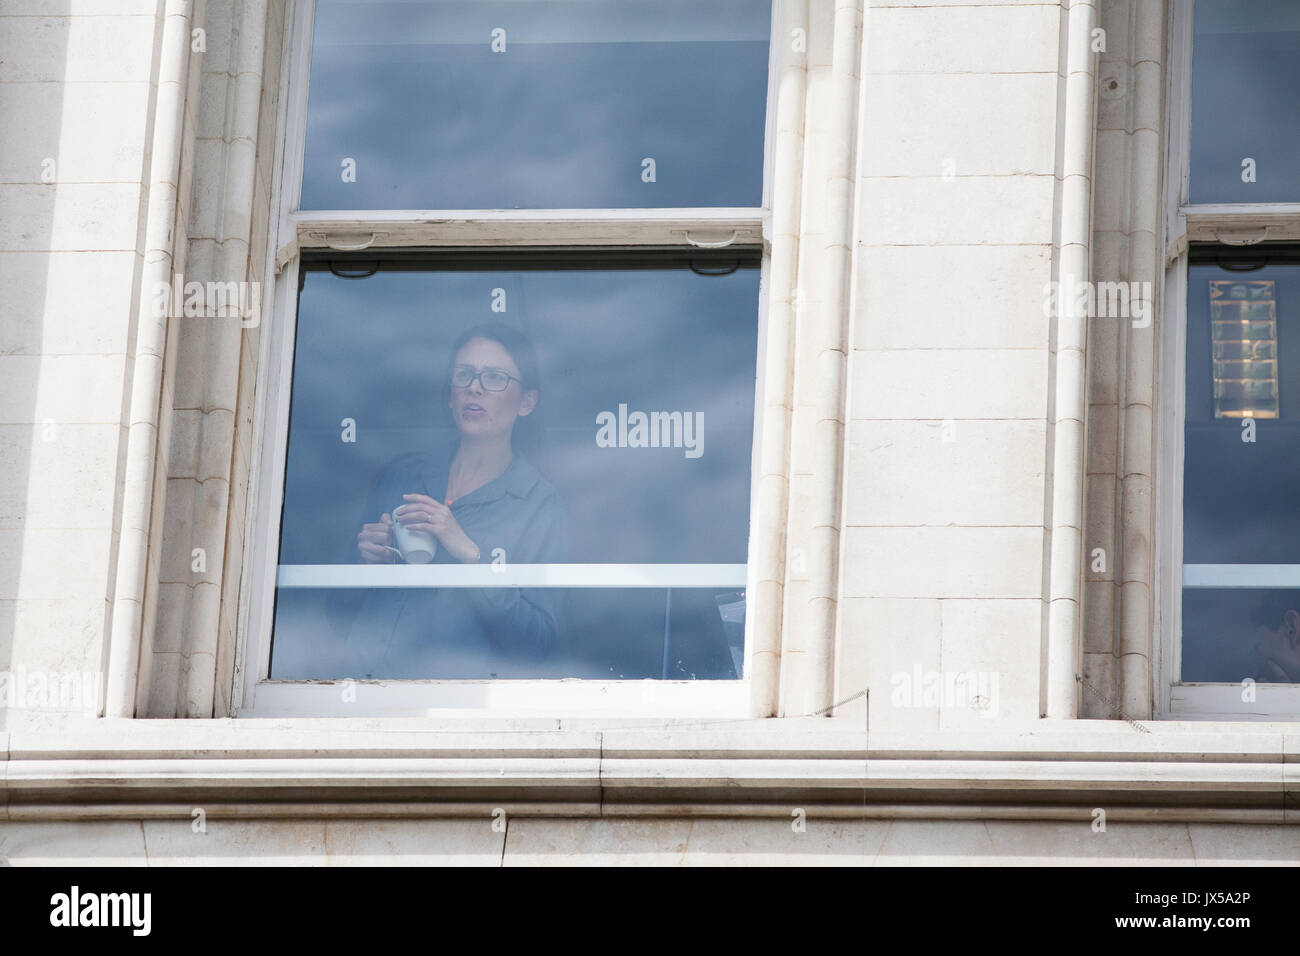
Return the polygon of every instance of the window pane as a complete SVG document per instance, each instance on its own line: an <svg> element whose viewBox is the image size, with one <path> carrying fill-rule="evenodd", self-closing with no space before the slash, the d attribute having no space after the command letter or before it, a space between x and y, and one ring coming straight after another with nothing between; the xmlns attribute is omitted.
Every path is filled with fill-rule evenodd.
<svg viewBox="0 0 1300 956"><path fill-rule="evenodd" d="M744 592L719 588L627 589L608 588L546 589L560 611L558 641L544 654L511 653L509 648L484 644L433 626L420 629L401 623L412 616L432 625L449 608L473 602L460 591L428 589L316 589L280 588L277 599L272 679L550 679L577 678L597 680L663 679L678 680L741 678L743 666Z"/></svg>
<svg viewBox="0 0 1300 956"><path fill-rule="evenodd" d="M1295 579L1300 597L1300 500L1295 489L1300 470L1300 265L1293 254L1248 250L1218 253L1223 264L1204 260L1216 254L1194 251L1188 286L1183 545L1184 560L1183 681L1236 681L1255 676L1265 664L1256 651L1259 615L1271 618L1279 584ZM1223 267L1256 265L1266 257L1268 264L1248 272Z"/></svg>
<svg viewBox="0 0 1300 956"><path fill-rule="evenodd" d="M1248 678L1260 683L1300 683L1300 654L1286 637L1289 612L1300 618L1300 589L1224 588L1185 589L1183 601L1184 633L1182 680L1189 682L1240 682ZM1186 640L1188 633L1197 635L1197 640Z"/></svg>
<svg viewBox="0 0 1300 956"><path fill-rule="evenodd" d="M301 207L305 209L410 209L760 206L771 0L498 0L317 0Z"/></svg>
<svg viewBox="0 0 1300 956"><path fill-rule="evenodd" d="M1190 202L1195 203L1245 203L1300 202L1300 31L1300 5L1293 0L1196 0L1194 11L1194 41L1191 110ZM1253 160L1253 172L1242 165L1247 159Z"/></svg>
<svg viewBox="0 0 1300 956"><path fill-rule="evenodd" d="M514 258L335 264L343 279L321 263L307 265L299 305L271 675L283 679L355 677L428 678L539 677L729 679L740 677L757 345L758 279L756 252L655 260L613 255L600 263ZM441 529L429 565L366 563L358 552L358 532L404 503L406 493L445 503L463 534ZM478 373L490 367L509 373L506 391L486 391ZM477 374L467 388L446 388L453 365L471 365ZM467 330L488 322L507 325L472 341L451 353ZM536 394L536 404L524 415L522 379ZM379 547L405 547L388 532L378 532Z"/></svg>

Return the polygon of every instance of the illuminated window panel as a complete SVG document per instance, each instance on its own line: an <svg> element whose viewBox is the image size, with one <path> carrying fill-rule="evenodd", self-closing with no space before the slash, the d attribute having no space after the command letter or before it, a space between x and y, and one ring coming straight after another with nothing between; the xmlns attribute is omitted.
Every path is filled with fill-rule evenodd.
<svg viewBox="0 0 1300 956"><path fill-rule="evenodd" d="M1214 418L1254 418L1273 419L1279 416L1279 387L1275 282L1271 280L1212 280L1208 282L1212 345Z"/></svg>

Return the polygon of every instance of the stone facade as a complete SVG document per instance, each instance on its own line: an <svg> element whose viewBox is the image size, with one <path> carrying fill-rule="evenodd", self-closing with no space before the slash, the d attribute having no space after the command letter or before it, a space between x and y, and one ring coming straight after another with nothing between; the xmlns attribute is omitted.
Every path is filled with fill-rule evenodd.
<svg viewBox="0 0 1300 956"><path fill-rule="evenodd" d="M266 535L256 511L274 294L257 324L153 315L149 291L160 278L273 285L310 236L280 242L277 185L283 153L292 28L302 0L8 0L0 14L0 291L0 673L89 676L100 705L0 700L0 858L25 863L829 863L1287 863L1300 856L1288 767L1300 741L1288 721L1168 721L1158 707L1160 494L1157 376L1165 330L1165 271L1183 260L1165 217L1170 91L1186 81L1169 68L1177 0L778 0L773 37L804 36L777 57L769 212L763 225L768 270L751 600L754 660L748 716L665 719L619 715L250 718L238 716L252 560ZM1047 317L1044 286L1065 278L1150 282L1158 291L1152 324Z"/></svg>

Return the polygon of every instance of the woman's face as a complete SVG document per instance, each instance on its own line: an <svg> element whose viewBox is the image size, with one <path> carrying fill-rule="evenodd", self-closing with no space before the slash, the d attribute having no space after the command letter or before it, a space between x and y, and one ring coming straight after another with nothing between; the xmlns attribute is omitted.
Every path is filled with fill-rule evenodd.
<svg viewBox="0 0 1300 956"><path fill-rule="evenodd" d="M463 438L483 439L504 438L508 440L517 417L529 415L536 405L538 394L535 389L524 390L519 380L521 372L506 348L495 340L476 338L466 343L455 356L454 366L468 366L478 373L490 368L504 371L512 377L504 391L490 391L483 388L481 378L476 378L465 388L450 388L450 406L453 418Z"/></svg>

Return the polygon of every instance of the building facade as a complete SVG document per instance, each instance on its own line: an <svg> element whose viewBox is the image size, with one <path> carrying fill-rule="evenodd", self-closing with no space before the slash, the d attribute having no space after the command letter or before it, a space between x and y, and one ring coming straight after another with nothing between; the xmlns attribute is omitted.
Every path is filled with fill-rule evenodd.
<svg viewBox="0 0 1300 956"><path fill-rule="evenodd" d="M0 600L0 856L12 863L409 863L1254 864L1300 859L1289 755L1300 752L1300 670L1291 670L1288 589L1300 583L1287 525L1290 328L1300 321L1300 118L1287 79L1300 68L1300 15L1271 0L777 0L770 4L425 4L353 0L5 0L0 19ZM541 360L554 486L568 494L569 554L511 546L461 556L449 531L433 564L399 567L326 554L365 497L358 478L433 431L387 414L446 360L409 332L443 321L439 301L529 330ZM413 595L428 587L538 607L568 588L569 657L448 669L379 658L328 628L346 594ZM655 441L636 440L638 408L663 415ZM525 503L543 484L504 490Z"/></svg>

